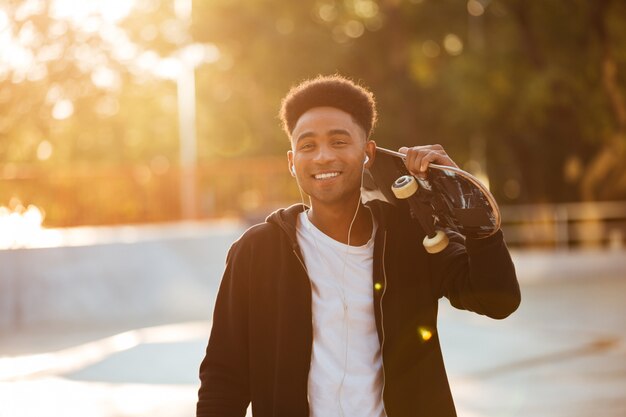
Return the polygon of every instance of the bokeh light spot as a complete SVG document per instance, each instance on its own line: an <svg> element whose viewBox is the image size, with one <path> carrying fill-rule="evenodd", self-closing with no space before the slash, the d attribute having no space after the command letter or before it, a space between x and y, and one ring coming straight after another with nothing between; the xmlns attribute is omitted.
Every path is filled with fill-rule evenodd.
<svg viewBox="0 0 626 417"><path fill-rule="evenodd" d="M357 38L363 35L364 31L364 25L360 22L356 20L350 20L345 24L344 28L345 34L351 38Z"/></svg>
<svg viewBox="0 0 626 417"><path fill-rule="evenodd" d="M204 51L204 55L203 57L205 62L210 63L214 63L221 59L222 54L218 46L214 44L210 43L203 45Z"/></svg>
<svg viewBox="0 0 626 417"><path fill-rule="evenodd" d="M417 331L419 336L423 342L427 342L432 338L433 334L432 330L427 326L418 326L418 327Z"/></svg>
<svg viewBox="0 0 626 417"><path fill-rule="evenodd" d="M182 48L180 52L180 59L185 62L195 67L204 62L213 63L219 60L221 54L219 48L215 45L210 43L206 44L194 43Z"/></svg>
<svg viewBox="0 0 626 417"><path fill-rule="evenodd" d="M16 10L15 17L17 21L24 21L30 17L34 15L41 14L45 7L45 1L23 1Z"/></svg>
<svg viewBox="0 0 626 417"><path fill-rule="evenodd" d="M485 10L483 5L480 1L476 0L469 0L467 4L467 9L469 14L476 17L483 15Z"/></svg>
<svg viewBox="0 0 626 417"><path fill-rule="evenodd" d="M453 56L460 55L463 50L463 44L461 40L457 35L453 34L447 34L444 39L443 44L445 49L447 53Z"/></svg>
<svg viewBox="0 0 626 417"><path fill-rule="evenodd" d="M40 160L48 160L51 156L53 152L53 148L51 143L48 140L44 140L38 145L37 150L37 158Z"/></svg>
<svg viewBox="0 0 626 417"><path fill-rule="evenodd" d="M0 249L7 249L25 247L29 247L36 243L39 237L44 217L44 213L41 209L34 205L30 205L26 209L18 199L14 197L10 200L9 207L0 206Z"/></svg>
<svg viewBox="0 0 626 417"><path fill-rule="evenodd" d="M355 12L359 17L367 19L371 18L377 15L379 11L379 7L377 3L371 0L357 0L354 5L355 9Z"/></svg>
<svg viewBox="0 0 626 417"><path fill-rule="evenodd" d="M334 21L337 17L338 13L333 3L328 3L326 4L322 4L318 9L318 14L321 19L326 22L330 22Z"/></svg>
<svg viewBox="0 0 626 417"><path fill-rule="evenodd" d="M381 283L377 282L374 285L375 290L380 291L382 288L383 287Z"/></svg>
<svg viewBox="0 0 626 417"><path fill-rule="evenodd" d="M59 120L63 120L68 118L72 116L74 112L74 105L69 99L63 99L56 102L53 107L52 114L53 118Z"/></svg>
<svg viewBox="0 0 626 417"><path fill-rule="evenodd" d="M104 66L103 67L99 67L93 71L91 75L91 79L94 85L98 87L103 89L116 90L120 87L121 81L119 74L111 69Z"/></svg>
<svg viewBox="0 0 626 417"><path fill-rule="evenodd" d="M96 0L86 1L64 0L56 0L51 2L50 9L50 14L53 18L70 20L75 24L82 27L88 21L90 17L97 16L99 21L98 26L100 26L102 21L111 24L116 23L127 17L135 6L135 1L121 0ZM28 4L34 2L24 2Z"/></svg>

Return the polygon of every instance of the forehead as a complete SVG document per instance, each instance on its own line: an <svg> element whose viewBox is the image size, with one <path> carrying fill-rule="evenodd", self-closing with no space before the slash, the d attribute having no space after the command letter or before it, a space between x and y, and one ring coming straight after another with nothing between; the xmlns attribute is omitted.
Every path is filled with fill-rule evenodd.
<svg viewBox="0 0 626 417"><path fill-rule="evenodd" d="M322 129L326 129L341 128L350 130L359 129L358 125L350 114L342 110L332 107L317 107L310 109L301 115L295 124L292 136L295 137L300 133L310 130L316 131Z"/></svg>

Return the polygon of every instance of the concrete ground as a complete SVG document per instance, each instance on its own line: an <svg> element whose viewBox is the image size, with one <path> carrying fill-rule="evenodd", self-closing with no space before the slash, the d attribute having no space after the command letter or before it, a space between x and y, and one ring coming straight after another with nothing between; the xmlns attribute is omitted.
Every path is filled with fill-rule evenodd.
<svg viewBox="0 0 626 417"><path fill-rule="evenodd" d="M626 413L626 252L590 252L569 253L539 252L516 252L514 256L522 286L523 304L514 315L503 321L495 321L473 314L452 309L445 299L441 303L439 330L452 390L460 417L511 417L518 416L549 417L624 417ZM210 328L210 322L155 323L136 321L115 324L97 329L75 328L33 328L2 335L0 342L0 417L178 417L194 415L198 384L197 373Z"/></svg>

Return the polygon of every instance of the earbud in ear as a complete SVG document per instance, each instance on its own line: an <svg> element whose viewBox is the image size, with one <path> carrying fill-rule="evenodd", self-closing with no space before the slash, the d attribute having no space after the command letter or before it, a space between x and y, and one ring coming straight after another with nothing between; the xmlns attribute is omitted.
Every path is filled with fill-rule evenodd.
<svg viewBox="0 0 626 417"><path fill-rule="evenodd" d="M367 164L368 160L369 162L369 157L370 156L366 155L363 163L364 165Z"/></svg>
<svg viewBox="0 0 626 417"><path fill-rule="evenodd" d="M295 177L296 176L295 167L296 166L292 165L290 170L292 175L293 176Z"/></svg>

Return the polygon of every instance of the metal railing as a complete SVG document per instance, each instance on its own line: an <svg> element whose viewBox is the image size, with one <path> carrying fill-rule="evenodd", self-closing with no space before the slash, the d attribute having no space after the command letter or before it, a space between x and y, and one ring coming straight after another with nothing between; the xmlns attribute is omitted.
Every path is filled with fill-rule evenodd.
<svg viewBox="0 0 626 417"><path fill-rule="evenodd" d="M560 249L565 249L573 247L600 247L621 248L626 247L626 202L590 202L582 203L542 204L506 206L501 207L502 215L502 228L506 236L507 243L512 246L531 247L552 247Z"/></svg>

